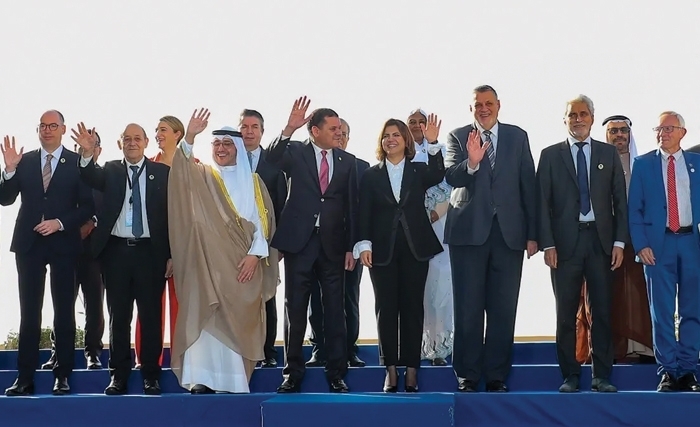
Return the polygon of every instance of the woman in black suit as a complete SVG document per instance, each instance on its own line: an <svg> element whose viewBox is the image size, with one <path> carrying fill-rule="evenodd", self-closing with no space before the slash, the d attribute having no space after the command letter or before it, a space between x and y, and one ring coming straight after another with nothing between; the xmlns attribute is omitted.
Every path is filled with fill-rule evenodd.
<svg viewBox="0 0 700 427"><path fill-rule="evenodd" d="M387 369L384 387L384 392L396 392L398 377L396 367L403 364L407 367L405 386L407 392L417 392L417 369L420 365L423 322L423 299L429 260L443 249L432 228L424 206L425 194L427 189L441 182L445 174L440 146L430 145L429 164L411 162L416 150L409 129L405 123L396 119L390 119L384 124L378 143L377 152L378 164L366 170L361 179L359 201L359 217L360 241L355 245L354 254L369 270L375 294L375 309L377 320L380 354L380 361ZM439 128L436 118L431 117L427 124L422 126L429 143L436 144ZM401 354L399 357L399 336L401 344Z"/></svg>

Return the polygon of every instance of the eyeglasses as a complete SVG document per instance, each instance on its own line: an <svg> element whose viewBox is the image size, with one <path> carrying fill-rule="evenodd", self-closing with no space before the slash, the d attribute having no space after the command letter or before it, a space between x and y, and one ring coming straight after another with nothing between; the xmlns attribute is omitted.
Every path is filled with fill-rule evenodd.
<svg viewBox="0 0 700 427"><path fill-rule="evenodd" d="M41 123L40 122L39 129L40 131L44 131L47 127L50 131L54 131L58 129L59 125L60 124L54 123L49 124Z"/></svg>
<svg viewBox="0 0 700 427"><path fill-rule="evenodd" d="M614 128L610 128L607 130L610 134L614 135L619 133L624 134L629 134L630 130L632 130L628 127L624 127L618 128L612 127Z"/></svg>
<svg viewBox="0 0 700 427"><path fill-rule="evenodd" d="M218 148L222 146L225 148L229 148L233 146L235 144L234 143L230 141L226 141L216 140L212 142L212 146L216 148Z"/></svg>
<svg viewBox="0 0 700 427"><path fill-rule="evenodd" d="M659 126L661 127L656 127L652 129L654 132L658 133L663 131L665 133L670 133L674 131L676 129L684 129L683 127L675 126Z"/></svg>

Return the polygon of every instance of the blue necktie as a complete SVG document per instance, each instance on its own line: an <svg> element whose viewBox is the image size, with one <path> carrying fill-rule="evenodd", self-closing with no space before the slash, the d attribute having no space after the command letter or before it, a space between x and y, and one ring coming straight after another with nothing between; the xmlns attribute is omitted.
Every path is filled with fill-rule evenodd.
<svg viewBox="0 0 700 427"><path fill-rule="evenodd" d="M137 166L129 166L133 173L132 174L132 194L131 194L133 205L132 232L135 238L140 238L143 233L143 228L142 209L140 192L139 177L137 176L138 168Z"/></svg>
<svg viewBox="0 0 700 427"><path fill-rule="evenodd" d="M590 195L588 177L588 169L583 148L586 144L585 142L578 142L575 144L578 148L577 157L577 178L579 190L580 204L580 212L582 215L586 215L591 211Z"/></svg>

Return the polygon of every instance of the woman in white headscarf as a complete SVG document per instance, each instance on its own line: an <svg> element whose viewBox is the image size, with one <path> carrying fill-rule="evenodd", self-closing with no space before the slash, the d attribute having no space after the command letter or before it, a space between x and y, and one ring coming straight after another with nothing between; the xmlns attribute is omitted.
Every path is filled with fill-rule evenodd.
<svg viewBox="0 0 700 427"><path fill-rule="evenodd" d="M454 331L452 284L448 245L443 244L444 251L430 260L424 296L424 329L422 343L422 359L430 360L433 366L443 366L447 364L446 359L452 352ZM426 193L425 202L426 213L429 217L434 231L441 243L443 242L446 215L452 188L443 180L441 183L428 189ZM425 139L421 126L426 124L429 118L427 113L420 109L416 109L409 114L408 125L415 143L416 154L412 162L428 162L427 149L429 141ZM441 146L443 157L446 149L443 143Z"/></svg>

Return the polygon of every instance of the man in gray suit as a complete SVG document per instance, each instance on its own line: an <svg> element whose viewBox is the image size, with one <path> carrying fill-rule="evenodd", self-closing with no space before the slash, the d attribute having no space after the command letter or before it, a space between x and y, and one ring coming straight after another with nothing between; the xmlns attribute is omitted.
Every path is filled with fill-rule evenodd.
<svg viewBox="0 0 700 427"><path fill-rule="evenodd" d="M528 258L537 252L536 231L536 191L534 162L531 153L527 133L519 127L498 122L499 102L495 89L485 84L474 89L470 110L474 116L474 123L454 130L448 136L445 162L447 183L453 187L446 221L444 241L449 247L453 286L455 332L454 337L453 364L460 392L475 392L483 374L488 392L504 392L508 390L505 383L510 370L516 312L520 286L523 261L523 251L527 251ZM484 312L488 318L484 338Z"/></svg>
<svg viewBox="0 0 700 427"><path fill-rule="evenodd" d="M538 198L538 240L544 255L546 265L550 267L556 303L557 327L556 333L557 355L564 382L559 389L560 393L579 391L580 367L575 355L576 335L575 326L582 285L585 278L592 317L591 333L593 374L592 391L615 392L616 388L609 382L614 356L611 323L611 312L613 273L622 263L624 246L629 239L628 231L626 186L622 164L616 146L591 139L590 132L594 119L594 106L590 98L580 95L567 103L564 121L569 134L566 140L549 146L542 151L537 172Z"/></svg>

